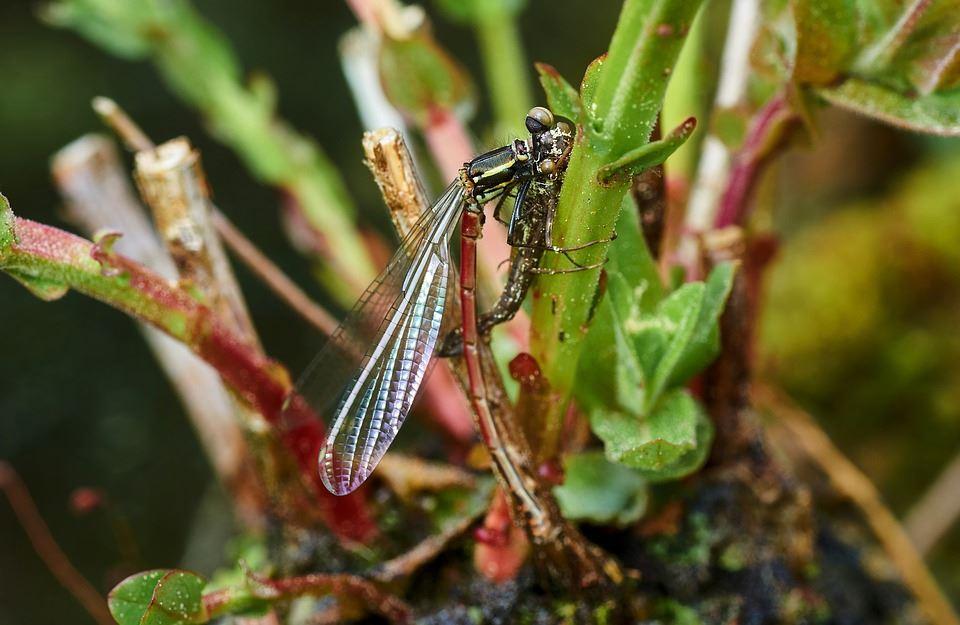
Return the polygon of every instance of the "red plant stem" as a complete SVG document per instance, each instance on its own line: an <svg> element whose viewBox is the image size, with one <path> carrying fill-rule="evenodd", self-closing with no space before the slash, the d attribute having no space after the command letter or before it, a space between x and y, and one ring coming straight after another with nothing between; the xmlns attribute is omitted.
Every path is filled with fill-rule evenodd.
<svg viewBox="0 0 960 625"><path fill-rule="evenodd" d="M57 543L39 512L30 494L14 469L6 462L0 460L0 488L5 494L23 529L37 554L58 581L82 606L99 625L114 625L115 622L110 613L105 599L73 565Z"/></svg>
<svg viewBox="0 0 960 625"><path fill-rule="evenodd" d="M400 625L412 623L412 610L408 604L396 597L383 591L375 584L368 580L358 576L346 574L324 574L323 573L274 580L252 577L250 581L250 590L254 597L271 601L298 597L308 595L326 595L330 594L363 600L364 604L393 623ZM209 614L216 616L221 612L230 607L233 589L226 589L205 594L203 598L204 606Z"/></svg>
<svg viewBox="0 0 960 625"><path fill-rule="evenodd" d="M266 357L220 321L210 308L200 304L187 293L136 262L110 251L106 243L95 244L61 230L21 218L14 218L13 224L16 241L6 247L0 246L0 267L9 271L60 282L79 292L99 300L157 328L183 343L202 359L215 368L228 386L257 411L277 430L285 445L294 455L304 478L312 485L323 518L331 530L342 539L366 542L378 532L362 495L335 497L322 487L316 461L324 438L323 424L301 397L294 397L286 411L283 406L291 391L289 376L280 364Z"/></svg>
<svg viewBox="0 0 960 625"><path fill-rule="evenodd" d="M730 174L714 220L714 227L718 229L733 225L742 225L749 214L751 196L761 173L771 157L783 143L785 126L796 119L787 102L782 94L770 100L758 113L752 124L742 147L734 158Z"/></svg>
<svg viewBox="0 0 960 625"><path fill-rule="evenodd" d="M518 498L524 511L534 526L543 524L546 516L537 499L528 486L511 453L519 451L505 445L487 399L486 388L479 351L479 339L477 327L476 280L477 242L481 235L483 214L469 206L462 215L461 232L461 301L463 348L463 357L467 373L470 398L479 432L504 482L514 496Z"/></svg>
<svg viewBox="0 0 960 625"><path fill-rule="evenodd" d="M535 562L547 579L561 587L575 591L596 585L612 588L624 580L619 565L604 552L588 542L577 529L562 517L558 506L550 491L539 482L532 461L532 453L527 439L516 425L515 416L509 406L490 353L485 351L482 358L477 326L476 291L476 270L477 242L482 230L482 214L476 206L468 204L461 218L461 301L463 348L463 364L466 371L466 387L474 412L475 423L492 461L495 475L511 506L513 521L522 527L534 549ZM485 376L490 376L494 395L491 403Z"/></svg>

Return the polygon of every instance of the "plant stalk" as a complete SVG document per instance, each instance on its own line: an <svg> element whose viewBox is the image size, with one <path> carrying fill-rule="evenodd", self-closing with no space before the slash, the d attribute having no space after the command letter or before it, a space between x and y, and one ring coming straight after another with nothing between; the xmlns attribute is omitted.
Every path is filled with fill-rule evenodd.
<svg viewBox="0 0 960 625"><path fill-rule="evenodd" d="M677 58L685 36L701 4L699 0L626 0L606 58L592 65L585 78L584 111L578 127L578 135L560 196L554 228L554 245L573 246L610 238L631 180L614 181L604 186L597 177L601 169L647 141L656 122L670 72ZM534 289L531 340L531 352L541 365L554 393L544 407L549 419L559 422L563 417L574 384L576 365L589 324L601 270L595 269L551 276L541 276ZM608 243L598 243L576 254L579 264L594 264L605 258ZM544 266L549 269L570 269L563 256L552 254L545 257Z"/></svg>

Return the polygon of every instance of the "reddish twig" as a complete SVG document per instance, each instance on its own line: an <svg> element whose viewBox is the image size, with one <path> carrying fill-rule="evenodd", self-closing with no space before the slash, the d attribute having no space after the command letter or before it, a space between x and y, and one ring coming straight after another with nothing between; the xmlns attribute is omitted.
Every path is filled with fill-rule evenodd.
<svg viewBox="0 0 960 625"><path fill-rule="evenodd" d="M522 526L533 546L536 560L548 581L575 592L589 587L614 588L622 581L623 575L618 564L600 549L589 543L575 527L563 519L553 494L538 480L529 443L519 429L502 390L502 380L490 353L480 341L477 328L476 287L476 269L477 241L481 234L482 214L468 206L461 218L461 303L463 347L463 361L466 372L466 386L473 409L476 426L491 458L500 486L509 497L515 523ZM494 396L488 395L489 388L497 389Z"/></svg>
<svg viewBox="0 0 960 625"><path fill-rule="evenodd" d="M218 233L234 254L239 259L280 299L325 336L329 336L338 327L338 322L329 312L314 301L302 290L276 265L262 252L219 210L212 210L211 219Z"/></svg>
<svg viewBox="0 0 960 625"><path fill-rule="evenodd" d="M0 461L0 488L6 496L20 524L37 554L57 580L83 607L99 625L114 625L114 621L108 609L106 600L74 566L57 543L39 512L27 489L13 467L4 461Z"/></svg>
<svg viewBox="0 0 960 625"><path fill-rule="evenodd" d="M721 228L732 225L743 225L749 213L750 201L753 190L765 166L785 143L788 128L798 119L783 94L771 99L757 114L740 149L734 157L724 192L720 200L714 221L714 228Z"/></svg>
<svg viewBox="0 0 960 625"><path fill-rule="evenodd" d="M254 598L273 601L312 595L335 595L342 600L360 600L364 602L364 606L385 617L392 623L403 625L413 622L413 612L409 605L395 596L384 591L372 582L362 577L346 574L312 574L298 577L284 578L275 580L250 576L248 586L250 593ZM229 588L204 595L203 602L208 614L215 616L232 604L234 589Z"/></svg>
<svg viewBox="0 0 960 625"><path fill-rule="evenodd" d="M116 230L124 233L116 249L166 277L176 278L176 267L157 237L133 191L113 143L103 136L87 134L55 154L51 168L57 186L65 202L69 218L89 234L106 230ZM252 451L245 440L237 418L236 409L217 374L180 343L152 327L141 325L145 339L178 393L197 432L213 468L233 499L239 520L252 528L262 524L266 494L255 468Z"/></svg>
<svg viewBox="0 0 960 625"><path fill-rule="evenodd" d="M286 413L283 407L291 391L289 376L281 365L251 348L247 340L225 326L209 308L199 303L190 295L141 265L110 251L110 244L114 237L106 237L96 244L55 228L12 216L5 199L0 196L0 267L29 286L57 284L100 300L161 330L180 341L219 372L226 384L267 420L297 459L301 472L312 485L324 518L332 530L342 538L368 541L377 531L362 496L334 497L322 486L317 468L317 457L325 435L321 422L301 397L293 397Z"/></svg>

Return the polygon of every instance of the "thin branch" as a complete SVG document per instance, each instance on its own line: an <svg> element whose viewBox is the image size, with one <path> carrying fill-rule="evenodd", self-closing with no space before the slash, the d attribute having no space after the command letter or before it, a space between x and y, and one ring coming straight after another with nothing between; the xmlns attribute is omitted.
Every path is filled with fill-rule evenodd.
<svg viewBox="0 0 960 625"><path fill-rule="evenodd" d="M960 454L957 454L949 463L933 483L918 500L908 513L904 524L907 532L921 554L927 554L956 522L960 516Z"/></svg>
<svg viewBox="0 0 960 625"><path fill-rule="evenodd" d="M108 229L121 232L125 235L117 242L116 249L171 279L176 278L176 268L151 227L141 206L135 198L113 143L101 135L88 135L77 140L57 153L52 162L53 177L65 201L69 217L90 234ZM262 510L266 497L261 483L254 471L250 452L234 414L234 407L217 373L178 342L152 327L140 324L148 344L181 398L215 471L233 498L239 518L252 527L262 521Z"/></svg>
<svg viewBox="0 0 960 625"><path fill-rule="evenodd" d="M259 278L277 297L324 335L328 336L335 331L339 323L329 312L313 300L275 264L256 247L221 211L214 209L211 214L211 220L220 236L237 258L243 262L251 272Z"/></svg>
<svg viewBox="0 0 960 625"><path fill-rule="evenodd" d="M396 230L402 236L411 229L430 204L422 183L418 175L413 157L400 131L390 127L382 127L364 133L362 143L366 164L380 190Z"/></svg>
<svg viewBox="0 0 960 625"><path fill-rule="evenodd" d="M441 554L452 542L462 536L478 518L482 514L483 506L477 506L476 510L472 510L458 519L448 522L439 534L432 534L406 552L379 565L373 570L371 577L379 582L387 584L393 583L408 577Z"/></svg>
<svg viewBox="0 0 960 625"><path fill-rule="evenodd" d="M883 502L875 486L830 440L812 417L796 405L783 393L773 388L757 386L752 394L757 407L768 410L776 419L776 423L784 428L792 445L796 445L826 474L834 488L857 506L899 572L905 584L911 589L928 618L939 625L959 625L960 620L916 550L907 533Z"/></svg>
<svg viewBox="0 0 960 625"><path fill-rule="evenodd" d="M135 159L135 175L142 197L151 209L157 229L178 268L179 279L186 281L232 329L243 336L253 348L263 351L240 289L211 221L208 184L197 152L186 138L178 138L162 144L153 149L137 152Z"/></svg>
<svg viewBox="0 0 960 625"><path fill-rule="evenodd" d="M105 599L73 565L57 543L39 512L27 489L12 466L0 460L0 486L37 554L58 581L82 606L99 625L114 625L115 622L110 613Z"/></svg>
<svg viewBox="0 0 960 625"><path fill-rule="evenodd" d="M211 207L213 223L218 233L234 253L269 289L303 318L325 335L329 335L339 324L332 315L306 295L293 281L247 238L232 223L217 207ZM124 142L134 152L153 150L156 145L129 116L125 111L109 98L99 97L94 99L93 107L102 119Z"/></svg>

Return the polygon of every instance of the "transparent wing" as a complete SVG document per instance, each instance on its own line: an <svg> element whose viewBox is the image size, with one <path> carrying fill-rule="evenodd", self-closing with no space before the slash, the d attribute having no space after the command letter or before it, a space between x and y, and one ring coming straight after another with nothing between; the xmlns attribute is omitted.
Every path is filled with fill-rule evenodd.
<svg viewBox="0 0 960 625"><path fill-rule="evenodd" d="M319 457L321 478L330 492L341 495L351 492L367 479L394 439L408 412L426 375L433 352L439 338L447 299L451 266L448 242L461 210L463 201L462 186L454 182L420 219L405 239L383 273L371 284L339 328L330 338L298 382L296 390L318 414L328 416L330 427Z"/></svg>

